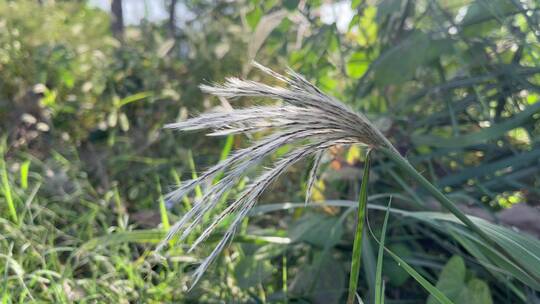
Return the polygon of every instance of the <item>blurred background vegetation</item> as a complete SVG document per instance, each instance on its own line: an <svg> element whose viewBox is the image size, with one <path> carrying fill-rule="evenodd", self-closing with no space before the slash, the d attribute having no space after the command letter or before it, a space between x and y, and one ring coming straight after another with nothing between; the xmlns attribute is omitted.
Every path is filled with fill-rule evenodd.
<svg viewBox="0 0 540 304"><path fill-rule="evenodd" d="M312 208L287 203L302 203L309 163L297 166L269 191L233 242L195 288L188 294L189 274L217 240L211 240L199 251L187 254L182 243L166 252L164 261L154 262L150 254L166 229L194 202L191 196L178 206L167 206L162 197L170 188L247 143L245 138L208 139L198 134L176 134L161 127L204 111L241 106L250 100L228 101L204 96L196 86L234 76L262 78L249 64L254 59L281 72L290 65L328 93L371 117L408 160L468 213L512 229L494 231L511 245L532 254L532 265L539 268L540 203L540 21L540 3L536 0L360 0L349 1L259 0L221 1L197 0L120 0L108 1L0 0L0 292L3 303L53 302L110 303L148 302L207 303L342 303L345 299L355 223L353 210L358 194L364 154L361 148L336 148L323 159L324 169L314 191ZM370 179L371 209L368 219L377 236L384 216L379 210L393 196L392 206L408 212L391 214L385 244L456 303L538 303L539 282L497 259L460 226L421 211L440 211L436 202L382 157L375 157ZM425 290L395 262L385 258L383 274L387 303L435 303ZM372 303L377 242L366 238L358 293L366 303ZM245 185L240 182L231 197Z"/></svg>

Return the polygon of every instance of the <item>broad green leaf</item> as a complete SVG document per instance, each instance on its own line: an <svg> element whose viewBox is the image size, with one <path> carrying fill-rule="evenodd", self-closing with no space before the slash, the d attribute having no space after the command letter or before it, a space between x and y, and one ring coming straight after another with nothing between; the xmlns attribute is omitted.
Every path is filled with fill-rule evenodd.
<svg viewBox="0 0 540 304"><path fill-rule="evenodd" d="M239 287L245 289L261 284L268 278L272 275L273 269L274 269L270 261L266 260L263 261L257 260L253 257L242 257L239 263L235 267L235 276Z"/></svg>
<svg viewBox="0 0 540 304"><path fill-rule="evenodd" d="M379 86L383 86L393 84L400 84L413 78L418 67L430 62L444 54L452 50L452 41L449 39L432 39L429 34L419 31L415 31L406 38L398 45L383 53L374 64L374 80Z"/></svg>
<svg viewBox="0 0 540 304"><path fill-rule="evenodd" d="M246 15L246 20L251 29L255 29L261 18L263 13L259 6L256 6L255 8L248 13Z"/></svg>
<svg viewBox="0 0 540 304"><path fill-rule="evenodd" d="M298 0L284 0L283 5L289 10L295 10L297 8L300 1Z"/></svg>
<svg viewBox="0 0 540 304"><path fill-rule="evenodd" d="M368 69L370 62L370 60L369 60L364 52L359 51L352 54L348 59L346 69L347 67L347 73L350 77L355 78L359 78L363 76Z"/></svg>
<svg viewBox="0 0 540 304"><path fill-rule="evenodd" d="M381 23L384 19L387 16L400 11L402 6L402 0L381 0L377 6L377 16L376 18L377 22Z"/></svg>
<svg viewBox="0 0 540 304"><path fill-rule="evenodd" d="M289 237L294 241L305 242L322 248L327 247L332 247L340 241L343 233L343 228L341 223L337 217L332 217L310 213L312 214L307 214L293 224L289 231Z"/></svg>
<svg viewBox="0 0 540 304"><path fill-rule="evenodd" d="M373 6L367 6L362 10L363 14L359 17L358 22L358 28L357 41L360 46L364 47L368 47L372 45L376 42L377 38L378 27L376 21L377 8Z"/></svg>
<svg viewBox="0 0 540 304"><path fill-rule="evenodd" d="M472 278L468 283L457 298L455 303L472 304L492 304L493 302L490 290L487 284L482 280L476 278Z"/></svg>
<svg viewBox="0 0 540 304"><path fill-rule="evenodd" d="M436 284L436 288L440 289L448 298L456 300L458 297L465 287L465 279L466 271L465 264L463 260L460 256L455 255L449 260L440 273L439 278ZM429 296L427 303L430 304L434 304L438 302L433 296Z"/></svg>
<svg viewBox="0 0 540 304"><path fill-rule="evenodd" d="M471 25L476 24L494 19L502 19L506 15L513 12L517 9L513 4L512 1L504 0L477 0L465 8L466 12L460 23L463 26Z"/></svg>
<svg viewBox="0 0 540 304"><path fill-rule="evenodd" d="M291 293L307 296L311 299L310 303L323 303L334 304L343 303L341 300L343 293L347 290L343 287L346 283L346 274L341 264L333 256L325 251L321 253L317 253L313 261L310 265L303 265L296 276L291 289Z"/></svg>
<svg viewBox="0 0 540 304"><path fill-rule="evenodd" d="M409 278L407 271L400 266L396 261L389 257L384 258L385 269L385 273L388 277L388 281L391 285L399 287L406 283ZM387 248L401 257L401 258L406 259L411 257L412 253L408 247L402 243L395 244L390 244Z"/></svg>

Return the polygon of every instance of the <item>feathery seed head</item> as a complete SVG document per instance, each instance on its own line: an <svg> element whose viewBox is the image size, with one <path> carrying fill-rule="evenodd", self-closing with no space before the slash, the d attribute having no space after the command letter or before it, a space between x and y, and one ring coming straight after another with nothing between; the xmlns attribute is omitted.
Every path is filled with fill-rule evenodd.
<svg viewBox="0 0 540 304"><path fill-rule="evenodd" d="M234 152L231 156L206 170L197 178L186 182L177 189L167 195L169 202L178 202L198 185L212 180L218 173L223 172L222 178L205 190L204 194L182 218L172 226L169 233L156 250L160 250L175 235L181 233L180 240L188 236L202 221L205 215L215 208L222 197L245 173L249 168L254 167L282 146L290 144L295 148L249 184L236 200L229 204L206 228L194 243L191 250L205 240L228 214L235 216L223 238L212 252L201 264L194 274L194 284L198 281L209 265L232 237L236 228L268 186L293 164L309 156L315 157L307 186L306 203L308 202L317 173L317 169L324 151L333 146L359 144L371 147L384 147L396 150L385 136L362 114L354 112L334 98L326 95L302 76L289 69L287 76L281 75L257 63L253 63L257 68L277 79L286 83L287 87L276 87L253 81L230 78L222 85L209 86L205 85L199 86L204 92L225 98L248 97L260 97L282 100L284 105L268 106L258 106L226 112L204 114L188 120L166 125L166 128L188 131L204 129L212 129L209 135L217 136L255 132L269 130L271 134L254 143L249 147Z"/></svg>

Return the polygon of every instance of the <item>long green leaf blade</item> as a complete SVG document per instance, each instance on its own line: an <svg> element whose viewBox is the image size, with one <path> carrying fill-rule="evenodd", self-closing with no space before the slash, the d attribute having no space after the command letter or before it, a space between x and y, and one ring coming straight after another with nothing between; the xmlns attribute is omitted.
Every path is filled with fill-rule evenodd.
<svg viewBox="0 0 540 304"><path fill-rule="evenodd" d="M3 155L4 157L3 150L0 154L0 171L1 187L4 198L5 198L8 209L13 222L18 223L18 218L14 199L13 199L11 187L8 178L8 174L5 161L4 160Z"/></svg>
<svg viewBox="0 0 540 304"><path fill-rule="evenodd" d="M375 304L380 304L384 303L384 287L382 283L382 276L383 258L386 230L390 211L391 203L391 199L386 211L382 229L381 234L378 251L377 262L376 274L375 285Z"/></svg>
<svg viewBox="0 0 540 304"><path fill-rule="evenodd" d="M365 212L368 198L367 195L367 187L369 178L370 162L370 152L368 152L366 157L359 198L358 219L354 242L349 283L348 298L347 303L352 304L354 303L356 291L358 284L358 278L361 264L362 242L363 230L365 219Z"/></svg>
<svg viewBox="0 0 540 304"><path fill-rule="evenodd" d="M28 176L30 164L30 162L28 159L21 164L20 173L20 180L21 188L26 190L28 187Z"/></svg>
<svg viewBox="0 0 540 304"><path fill-rule="evenodd" d="M431 296L432 296L441 303L446 304L453 304L453 302L449 299L439 290L429 282L409 265L397 255L388 249L386 247L385 250L398 264L400 266L412 277L423 287L428 291Z"/></svg>
<svg viewBox="0 0 540 304"><path fill-rule="evenodd" d="M471 133L461 136L449 138L442 138L437 136L431 135L418 136L413 138L413 142L417 145L427 145L436 147L459 148L465 147L486 142L486 141L498 138L507 132L521 126L534 117L532 116L540 110L540 103L535 103L524 110L503 122L477 132Z"/></svg>

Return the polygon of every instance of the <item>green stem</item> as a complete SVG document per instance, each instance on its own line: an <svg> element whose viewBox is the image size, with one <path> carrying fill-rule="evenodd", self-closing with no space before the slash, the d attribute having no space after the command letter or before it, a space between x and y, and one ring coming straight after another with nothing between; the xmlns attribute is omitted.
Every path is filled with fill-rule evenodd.
<svg viewBox="0 0 540 304"><path fill-rule="evenodd" d="M362 245L363 229L365 221L365 213L367 202L367 187L369 178L370 156L370 151L368 151L365 162L359 198L358 217L352 256L351 269L349 283L349 289L347 301L347 304L354 304L355 300L356 291L358 284L358 280L361 263Z"/></svg>
<svg viewBox="0 0 540 304"><path fill-rule="evenodd" d="M396 165L406 172L408 175L419 183L432 195L449 211L455 216L464 224L476 233L490 245L504 254L507 259L517 266L518 266L530 276L537 279L535 275L525 268L520 266L520 263L500 245L496 242L487 234L482 230L468 217L451 201L439 190L425 178L404 158L396 152L387 148L381 147L377 149L393 161Z"/></svg>

